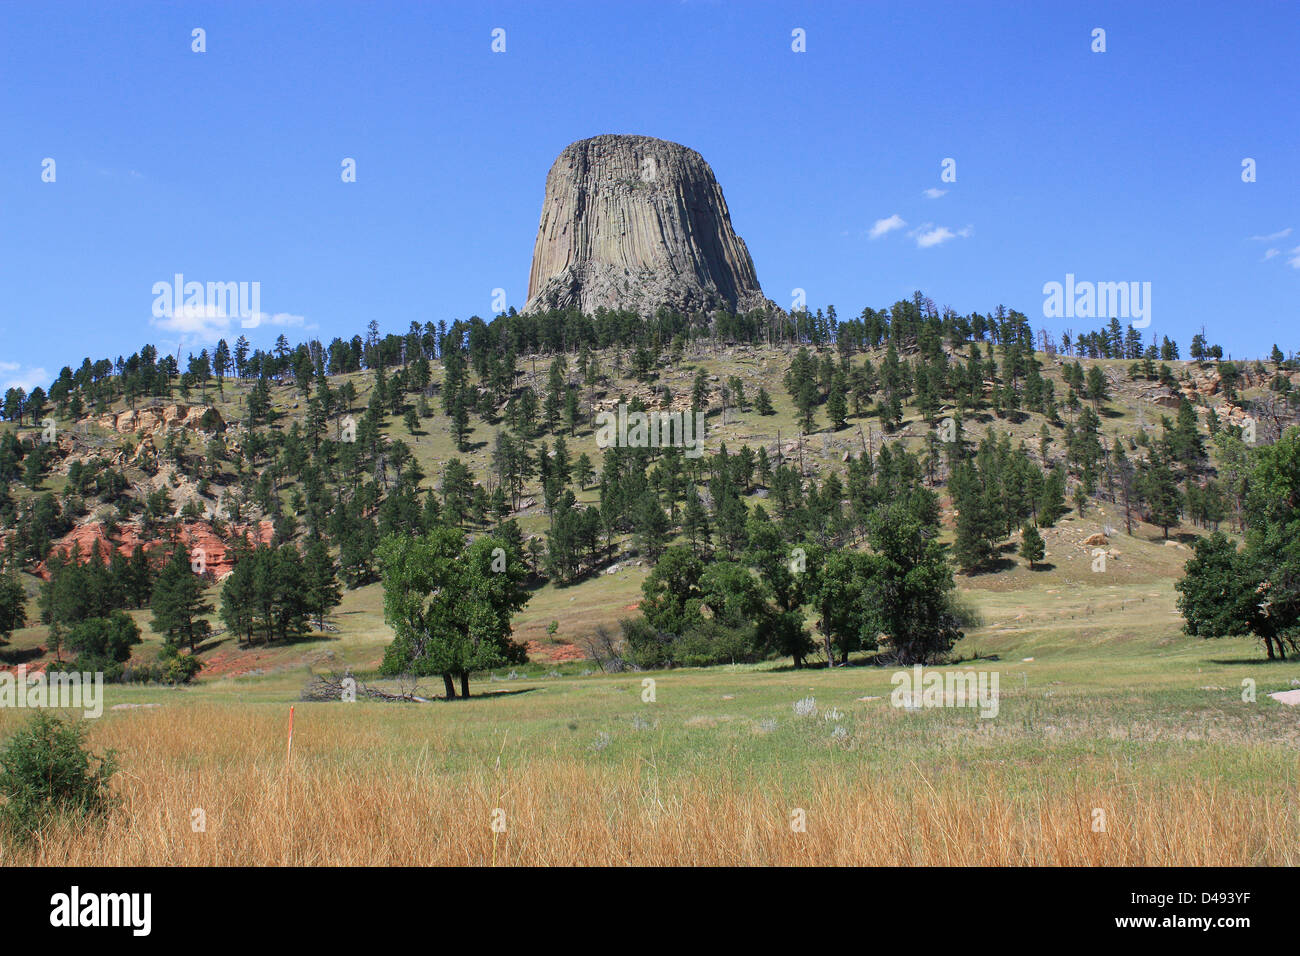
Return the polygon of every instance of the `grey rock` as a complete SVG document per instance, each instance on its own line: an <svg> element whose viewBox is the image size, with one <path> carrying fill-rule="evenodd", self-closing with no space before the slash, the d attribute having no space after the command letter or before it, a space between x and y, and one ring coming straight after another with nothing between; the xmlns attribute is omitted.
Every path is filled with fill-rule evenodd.
<svg viewBox="0 0 1300 956"><path fill-rule="evenodd" d="M675 143L643 136L603 135L573 143L560 154L548 174L525 311L576 308L591 314L599 308L635 310L645 315L664 305L682 312L743 311L776 306L764 297L746 246L733 230L726 201L709 165L695 151Z"/></svg>

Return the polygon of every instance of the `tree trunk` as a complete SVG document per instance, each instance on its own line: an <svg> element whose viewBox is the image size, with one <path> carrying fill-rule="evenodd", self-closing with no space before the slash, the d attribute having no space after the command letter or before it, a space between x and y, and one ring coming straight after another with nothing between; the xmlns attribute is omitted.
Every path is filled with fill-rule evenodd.
<svg viewBox="0 0 1300 956"><path fill-rule="evenodd" d="M466 671L462 671L460 675L461 689L461 694L463 698L468 699L470 695L469 686L469 673Z"/></svg>
<svg viewBox="0 0 1300 956"><path fill-rule="evenodd" d="M455 688L451 673L443 673L444 685L445 687L446 699L451 700L456 698Z"/></svg>

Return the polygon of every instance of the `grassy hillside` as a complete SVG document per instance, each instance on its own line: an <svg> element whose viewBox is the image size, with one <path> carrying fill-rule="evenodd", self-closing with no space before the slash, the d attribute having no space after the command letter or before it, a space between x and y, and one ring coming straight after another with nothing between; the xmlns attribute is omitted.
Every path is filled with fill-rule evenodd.
<svg viewBox="0 0 1300 956"><path fill-rule="evenodd" d="M654 408L654 388L688 395L697 371L703 369L712 389L707 451L763 446L803 462L805 473L821 481L831 473L845 474L846 459L891 443L922 451L930 427L914 406L905 404L902 425L887 432L876 417L850 417L848 426L834 431L820 408L814 431L801 438L796 407L781 383L795 350L735 346L690 353L646 383L629 377L626 358L607 352L596 355L610 379L583 396L597 404L640 394ZM1052 601L1071 591L1108 593L1118 587L1137 586L1170 599L1171 585L1189 554L1185 546L1197 529L1177 525L1166 543L1159 528L1137 522L1132 538L1122 533L1124 522L1114 506L1098 500L1083 518L1072 516L1044 532L1048 549L1044 566L1031 572L1014 553L1015 537L994 572L958 578L963 591L1016 594L1027 606ZM516 620L516 632L539 660L581 657L584 637L633 613L649 563L631 552L609 570L567 587L542 584ZM363 667L374 664L387 637L375 584L347 593L329 632L287 646L237 651L218 635L203 651L210 676L321 661ZM435 362L428 411L413 435L398 416L387 416L381 429L388 438L405 442L424 475L422 487L437 488L447 461L458 456L481 482L492 474L491 447L498 428L473 415L465 451L457 451L449 422L437 400L444 370ZM103 425L128 406L121 401L74 421L57 422L65 455L36 491L15 483L13 493L19 501L44 491L63 493L70 461L132 453L143 439L135 433L120 434ZM209 472L201 441L185 428L169 432L182 440L183 464L164 461L154 475L128 462L123 468L137 494L167 486L178 513L188 500L219 513L221 492L234 478L232 465L222 464L206 498L198 495L198 479ZM1112 386L1102 413L1104 437L1128 441L1141 430L1158 433L1159 416L1175 413L1150 401L1153 382L1130 379L1128 361L1081 359L1083 367L1101 366ZM238 444L251 385L229 380L173 394L173 400L211 406L230 424L226 439ZM1003 416L984 411L965 415L966 439L977 442L988 428L1011 434L1013 447L1023 441L1037 460L1043 416L1026 412ZM275 432L306 425L306 402L291 382L271 387ZM520 511L514 515L526 536L544 534L548 524L535 480L526 490ZM39 658L47 636L43 627L21 629L1 655L11 663ZM369 403L374 374L365 372L330 378L332 390L350 381L358 395L349 414L359 415ZM1110 544L1105 573L1092 572L1091 549L1080 542L1105 528L1121 530ZM567 441L571 457L586 453L599 468L600 453L591 424L585 423ZM744 382L746 405L722 412L719 385L736 375ZM1169 362L1174 380L1200 382L1213 373L1213 363ZM1069 390L1062 373L1067 358L1036 355L1059 398ZM517 386L545 387L545 361L521 360ZM1264 393L1271 372L1249 374L1237 403L1244 405ZM1047 463L1064 456L1062 426L1052 426ZM289 510L299 482L286 474L278 493ZM752 405L761 388L771 396L775 414L759 415ZM580 503L599 503L597 487L575 487ZM1225 409L1223 395L1206 394L1203 407ZM93 506L79 520L94 520L113 509ZM161 450L169 433L164 429L148 436ZM882 350L853 358L880 364ZM145 612L136 615L148 638L153 638ZM26 583L33 596L40 582L30 577ZM947 511L945 535L951 537L951 511ZM761 489L749 501L760 504Z"/></svg>

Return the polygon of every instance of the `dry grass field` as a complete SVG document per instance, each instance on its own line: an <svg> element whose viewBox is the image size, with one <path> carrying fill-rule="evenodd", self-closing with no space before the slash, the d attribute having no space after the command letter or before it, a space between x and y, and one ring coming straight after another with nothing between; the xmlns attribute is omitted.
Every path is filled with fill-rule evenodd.
<svg viewBox="0 0 1300 956"><path fill-rule="evenodd" d="M1022 620L1051 595L971 592L989 621L958 648L969 660L946 669L997 672L1001 683L998 715L983 720L974 709L939 708L910 712L890 705L891 670L872 666L796 671L774 664L613 675L533 666L516 678L477 681L471 701L397 704L297 701L307 670L207 681L187 689L113 687L89 738L93 747L118 751L120 808L103 827L54 827L33 844L3 848L8 865L692 864L1293 865L1300 862L1300 718L1266 695L1300 677L1300 664L1265 664L1247 641L1200 642L1177 636L1168 594L1139 603L1123 594L1079 595L1077 589L1032 626ZM290 705L296 709L292 758L285 747ZM800 716L792 704L813 696L817 713ZM24 716L8 709L0 717L5 734ZM1257 700L1242 700L1243 679L1258 683ZM654 702L644 700L645 679L654 680Z"/></svg>

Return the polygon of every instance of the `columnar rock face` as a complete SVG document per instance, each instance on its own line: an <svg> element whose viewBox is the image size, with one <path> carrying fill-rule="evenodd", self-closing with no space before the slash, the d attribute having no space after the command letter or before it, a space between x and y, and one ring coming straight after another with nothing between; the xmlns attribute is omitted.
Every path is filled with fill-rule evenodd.
<svg viewBox="0 0 1300 956"><path fill-rule="evenodd" d="M573 143L562 152L549 172L532 265L526 311L575 307L589 314L601 307L650 313L663 304L680 311L745 310L766 305L746 244L733 231L727 205L711 169L698 153L678 144L643 136L604 135Z"/></svg>

